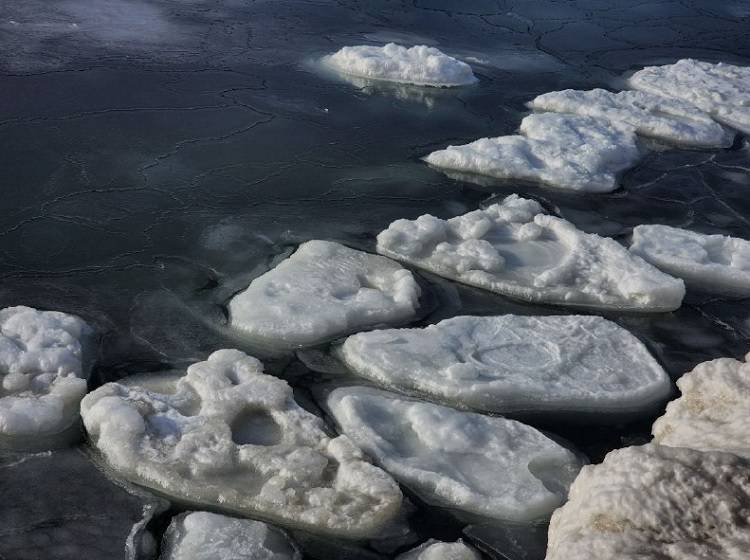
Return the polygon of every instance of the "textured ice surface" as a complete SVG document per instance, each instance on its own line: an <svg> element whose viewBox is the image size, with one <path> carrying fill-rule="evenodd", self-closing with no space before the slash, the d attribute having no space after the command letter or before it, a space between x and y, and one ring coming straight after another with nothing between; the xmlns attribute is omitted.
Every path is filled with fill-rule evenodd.
<svg viewBox="0 0 750 560"><path fill-rule="evenodd" d="M425 394L452 405L494 412L531 411L583 411L614 412L646 408L667 397L672 389L670 379L640 341L623 328L598 316L525 316L506 315L491 317L455 317L424 328L379 330L350 336L337 353L355 373L397 390Z"/></svg>
<svg viewBox="0 0 750 560"><path fill-rule="evenodd" d="M392 43L382 47L372 46L356 46L344 47L335 53L323 58L323 64L341 73L359 77L425 86L446 87L466 85L477 81L469 65L445 54L436 48L420 45L408 48Z"/></svg>
<svg viewBox="0 0 750 560"><path fill-rule="evenodd" d="M452 146L429 154L423 160L439 168L465 173L483 175L499 179L512 179L544 183L550 186L573 191L608 192L617 189L617 174L635 164L640 157L634 127L620 122L610 122L590 117L552 113L531 114L523 119L520 128L521 135L504 136L480 139L466 145Z"/></svg>
<svg viewBox="0 0 750 560"><path fill-rule="evenodd" d="M322 420L298 406L288 383L263 373L261 362L236 350L219 350L205 361L191 365L184 377L138 378L129 384L109 383L86 396L81 404L83 421L92 441L118 476L159 490L178 499L260 517L309 530L355 538L375 533L398 512L402 498L398 486L386 473L369 463L347 437L328 437Z"/></svg>
<svg viewBox="0 0 750 560"><path fill-rule="evenodd" d="M293 255L268 272L252 281L250 286L229 301L230 322L232 326L253 338L274 344L297 345L312 345L358 330L382 324L403 322L413 317L417 309L420 290L412 274L397 263L383 257L351 249L336 243L324 241L310 241L301 245Z"/></svg>
<svg viewBox="0 0 750 560"><path fill-rule="evenodd" d="M659 95L681 99L693 104L711 115L718 121L746 133L750 133L750 68L721 63L716 64L690 59L683 59L671 65L645 67L633 75L629 80L629 85L636 89Z"/></svg>
<svg viewBox="0 0 750 560"><path fill-rule="evenodd" d="M178 516L172 520L164 536L161 560L299 560L301 556L292 541L281 531L265 523L246 519L240 519L207 512L192 512Z"/></svg>
<svg viewBox="0 0 750 560"><path fill-rule="evenodd" d="M516 421L456 410L438 405L400 398L394 394L367 387L342 387L332 391L327 400L327 405L341 430L403 484L412 489L426 502L435 503L486 518L523 522L543 518L562 502L568 487L581 465L576 456L535 429Z"/></svg>
<svg viewBox="0 0 750 560"><path fill-rule="evenodd" d="M744 239L716 234L708 235L663 225L641 225L633 229L633 240L629 250L665 272L683 279L687 285L724 294L746 296L750 295L750 241Z"/></svg>
<svg viewBox="0 0 750 560"><path fill-rule="evenodd" d="M598 308L614 308L637 311L672 311L680 306L684 292L683 282L663 273L628 251L614 240L582 232L565 220L544 214L541 206L535 201L510 195L500 203L446 220L427 215L411 220L399 219L377 236L377 252L430 271L441 276L522 300Z"/></svg>
<svg viewBox="0 0 750 560"><path fill-rule="evenodd" d="M615 93L602 89L586 91L568 89L542 94L530 102L529 106L535 110L582 115L633 126L638 134L677 144L698 147L716 147L731 144L731 135L708 115L697 110L695 106L687 102L639 91L624 91Z"/></svg>
<svg viewBox="0 0 750 560"><path fill-rule="evenodd" d="M420 546L398 556L396 560L481 560L481 557L477 551L460 540L455 542L443 542L432 539Z"/></svg>
<svg viewBox="0 0 750 560"><path fill-rule="evenodd" d="M750 549L750 527L747 522L750 511L750 463L730 453L705 452L649 444L644 446L626 448L609 453L602 464L584 467L571 487L568 502L554 513L550 525L546 560L597 559L638 560L743 560Z"/></svg>

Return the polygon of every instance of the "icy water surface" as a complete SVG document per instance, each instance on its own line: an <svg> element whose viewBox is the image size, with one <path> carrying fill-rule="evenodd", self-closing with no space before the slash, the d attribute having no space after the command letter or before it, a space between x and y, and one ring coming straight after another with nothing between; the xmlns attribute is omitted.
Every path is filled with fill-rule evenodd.
<svg viewBox="0 0 750 560"><path fill-rule="evenodd" d="M297 359L250 346L225 334L223 302L307 239L329 239L372 252L375 235L395 219L430 213L446 219L513 192L533 198L582 229L626 241L633 226L643 223L658 223L750 238L750 148L744 136L722 151L654 150L622 179L623 188L606 195L571 194L513 183L479 185L447 177L419 160L436 148L514 132L527 111L523 103L542 93L563 88L621 87L622 74L650 64L668 63L687 57L749 65L750 9L746 1L444 1L54 0L6 0L0 4L0 177L4 195L0 211L0 307L22 304L76 313L97 327L103 338L91 388L131 374L182 367L221 347L238 347L268 360L269 370L292 381L311 408L318 378ZM641 337L673 378L711 357L745 355L750 318L747 301L723 300L690 292L681 309L673 314L608 316ZM448 91L342 80L319 71L312 61L345 45L389 42L432 45L471 64L480 83ZM560 309L522 304L419 273L428 291L420 325L459 314L560 313ZM596 462L611 448L647 439L653 416L623 426L567 425L541 418L535 425L553 429ZM536 558L543 547L543 531L522 536L520 544L500 531L475 528L467 532L498 558ZM409 516L415 542L431 537L454 541L464 526L444 512L421 506ZM345 553L339 544L300 538L308 558L388 558L392 551L364 544ZM77 523L65 559L93 549L101 532L82 530ZM77 455L58 462L72 478L90 476ZM28 512L28 539L36 539L39 512ZM157 536L179 505L150 523ZM53 493L56 477L39 476L35 483ZM132 526L132 504L112 517ZM8 551L0 527L0 557L19 549L17 536ZM7 459L1 469L24 469L23 464ZM69 511L54 518L59 521L82 512ZM0 520L11 514L0 505Z"/></svg>

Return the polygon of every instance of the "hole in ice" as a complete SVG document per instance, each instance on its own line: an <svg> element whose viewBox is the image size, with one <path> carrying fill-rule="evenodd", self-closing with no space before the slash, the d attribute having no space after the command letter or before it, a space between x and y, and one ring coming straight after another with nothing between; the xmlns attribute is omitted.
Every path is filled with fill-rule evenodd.
<svg viewBox="0 0 750 560"><path fill-rule="evenodd" d="M244 411L234 419L231 426L232 438L234 442L239 445L255 445L270 446L278 444L281 440L282 433L280 428L269 413L264 410L253 409Z"/></svg>

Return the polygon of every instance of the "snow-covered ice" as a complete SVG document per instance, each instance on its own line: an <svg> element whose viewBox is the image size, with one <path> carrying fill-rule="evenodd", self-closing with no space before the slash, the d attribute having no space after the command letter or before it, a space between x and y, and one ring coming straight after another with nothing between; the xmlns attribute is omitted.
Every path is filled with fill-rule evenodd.
<svg viewBox="0 0 750 560"><path fill-rule="evenodd" d="M291 388L286 382L264 374L261 362L236 350L219 350L205 361L191 365L184 376L175 375L139 377L119 383L108 383L84 397L80 410L91 441L117 475L192 504L211 506L317 532L355 538L373 535L398 513L401 503L401 491L389 475L366 461L361 451L345 436L328 437L322 420L301 408L294 400Z"/></svg>
<svg viewBox="0 0 750 560"><path fill-rule="evenodd" d="M520 127L521 134L480 139L465 145L451 146L431 153L424 158L427 163L441 169L496 178L538 182L561 189L583 192L610 192L618 187L617 174L634 165L641 157L634 128L621 122L610 122L590 117L555 113L539 113L524 117Z"/></svg>
<svg viewBox="0 0 750 560"><path fill-rule="evenodd" d="M689 287L694 287L711 292L739 296L750 296L750 241L744 239L717 234L707 235L679 228L661 225L641 225L634 228L630 250L665 272L683 279Z"/></svg>
<svg viewBox="0 0 750 560"><path fill-rule="evenodd" d="M389 43L382 47L374 46L352 46L344 47L335 53L324 57L321 62L326 66L344 74L364 78L410 84L422 86L449 87L467 85L477 81L469 65L445 54L436 48L420 45L408 48L393 43Z"/></svg>
<svg viewBox="0 0 750 560"><path fill-rule="evenodd" d="M750 511L750 462L729 453L707 452L649 444L644 446L626 448L610 452L601 465L584 466L571 488L568 502L554 513L550 525L546 560L596 559L641 560L704 560L713 559L736 560L746 559L750 544L750 526L747 522Z"/></svg>
<svg viewBox="0 0 750 560"><path fill-rule="evenodd" d="M640 311L672 311L680 306L684 293L683 282L662 272L630 252L614 240L582 232L566 220L545 214L538 202L510 195L500 203L446 220L424 215L414 220L399 219L377 236L377 249L379 253L411 264L447 278L522 300L583 307Z"/></svg>
<svg viewBox="0 0 750 560"><path fill-rule="evenodd" d="M317 240L303 243L293 255L268 272L252 281L248 288L233 297L229 303L230 325L253 339L276 345L300 346L317 344L355 331L380 325L404 322L415 316L421 290L411 273L392 260L352 249L337 243Z"/></svg>
<svg viewBox="0 0 750 560"><path fill-rule="evenodd" d="M532 427L513 420L460 411L438 405L402 398L395 394L367 387L339 387L327 396L326 404L341 430L391 474L421 497L427 503L437 504L486 519L527 522L543 518L562 503L569 485L580 468L580 461L577 456Z"/></svg>
<svg viewBox="0 0 750 560"><path fill-rule="evenodd" d="M671 391L670 378L637 338L616 324L597 316L527 316L505 315L489 317L466 316L451 318L425 328L379 330L353 335L337 350L337 354L352 371L375 382L400 391L418 393L455 406L500 413L527 411L622 412L647 408L665 399Z"/></svg>
<svg viewBox="0 0 750 560"><path fill-rule="evenodd" d="M568 90L550 92L537 97L528 104L533 110L575 114L633 126L638 134L677 144L694 147L721 147L731 144L733 136L708 115L697 110L695 106L684 101L638 91L623 91L615 93L602 89L595 89L587 91L567 89Z"/></svg>
<svg viewBox="0 0 750 560"><path fill-rule="evenodd" d="M453 542L443 542L432 539L421 545L398 556L395 560L481 560L481 557L477 551L460 540Z"/></svg>

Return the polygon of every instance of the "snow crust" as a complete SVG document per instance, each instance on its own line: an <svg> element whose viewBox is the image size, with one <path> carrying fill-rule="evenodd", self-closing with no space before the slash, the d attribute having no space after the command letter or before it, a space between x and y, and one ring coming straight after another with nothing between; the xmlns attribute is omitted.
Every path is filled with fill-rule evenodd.
<svg viewBox="0 0 750 560"><path fill-rule="evenodd" d="M746 522L750 513L750 463L732 453L706 452L648 444L644 446L626 448L610 452L601 465L584 466L571 488L568 502L554 513L550 525L546 560L566 560L583 558L629 560L705 560L709 559L740 560L746 558L750 545L750 528Z"/></svg>
<svg viewBox="0 0 750 560"><path fill-rule="evenodd" d="M141 377L127 383L108 383L86 396L81 403L81 413L91 440L110 467L121 477L162 492L180 500L262 518L303 529L354 538L372 535L400 511L401 492L391 477L368 462L347 437L328 437L322 420L301 408L294 400L290 385L264 373L261 362L236 350L218 350L205 361L190 365L185 376Z"/></svg>
<svg viewBox="0 0 750 560"><path fill-rule="evenodd" d="M233 297L229 303L230 325L252 338L291 346L314 345L351 332L384 324L405 322L416 314L420 292L419 286L411 273L390 259L351 249L337 243L324 241L310 241L301 245L293 255L268 272L252 281L248 288Z"/></svg>
<svg viewBox="0 0 750 560"><path fill-rule="evenodd" d="M447 278L522 300L594 308L611 308L635 311L672 311L680 306L684 293L683 282L665 274L631 253L614 240L582 232L566 220L545 214L538 202L510 195L500 203L446 220L427 215L411 220L399 219L377 236L377 252L411 264Z"/></svg>
<svg viewBox="0 0 750 560"><path fill-rule="evenodd" d="M581 465L574 454L531 427L516 421L456 410L438 405L405 399L391 393L367 387L340 387L329 393L326 403L341 430L391 474L429 503L435 503L484 518L522 522L537 520L550 514L563 500L568 487Z"/></svg>
<svg viewBox="0 0 750 560"><path fill-rule="evenodd" d="M469 65L445 54L436 48L420 45L407 48L391 42L382 47L372 46L352 46L344 47L335 53L321 59L324 65L344 74L363 78L403 83L422 86L445 87L468 85L477 81Z"/></svg>
<svg viewBox="0 0 750 560"><path fill-rule="evenodd" d="M416 548L399 555L395 560L481 560L481 557L477 551L460 540L453 542L443 542L432 539Z"/></svg>

